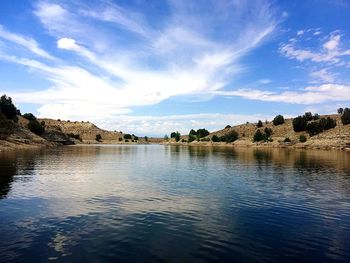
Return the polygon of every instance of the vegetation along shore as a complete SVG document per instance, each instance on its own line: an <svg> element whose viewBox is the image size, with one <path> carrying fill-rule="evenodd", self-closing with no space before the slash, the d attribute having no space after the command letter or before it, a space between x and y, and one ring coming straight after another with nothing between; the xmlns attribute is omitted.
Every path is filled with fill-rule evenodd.
<svg viewBox="0 0 350 263"><path fill-rule="evenodd" d="M204 128L190 131L187 135L181 135L177 130L162 138L153 138L143 137L118 131L109 131L101 129L88 121L57 120L42 118L37 118L31 113L22 114L13 103L11 98L3 95L0 100L0 150L36 148L35 147L82 144L142 144L155 143L185 145L219 146L254 147L283 147L350 150L350 108L339 108L336 114L328 115L320 115L307 112L303 115L286 119L281 115L277 115L272 121L260 120L256 123L249 123L233 126L228 125L222 130L210 132Z"/></svg>

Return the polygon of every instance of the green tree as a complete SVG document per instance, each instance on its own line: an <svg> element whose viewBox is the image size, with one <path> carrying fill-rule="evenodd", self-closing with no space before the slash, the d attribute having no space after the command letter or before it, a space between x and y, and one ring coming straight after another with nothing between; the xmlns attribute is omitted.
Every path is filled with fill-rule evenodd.
<svg viewBox="0 0 350 263"><path fill-rule="evenodd" d="M253 139L254 142L258 142L264 140L265 140L265 135L258 129L255 133Z"/></svg>
<svg viewBox="0 0 350 263"><path fill-rule="evenodd" d="M342 120L343 125L347 125L350 124L350 110L349 108L345 108L343 112L341 118L341 122Z"/></svg>
<svg viewBox="0 0 350 263"><path fill-rule="evenodd" d="M257 124L257 128L263 127L263 124L261 120L259 120Z"/></svg>
<svg viewBox="0 0 350 263"><path fill-rule="evenodd" d="M99 134L97 134L95 138L96 141L100 142L102 140L102 136Z"/></svg>
<svg viewBox="0 0 350 263"><path fill-rule="evenodd" d="M282 115L278 115L273 119L273 123L275 126L283 124L285 121L283 116Z"/></svg>
<svg viewBox="0 0 350 263"><path fill-rule="evenodd" d="M2 138L6 138L6 137L14 132L15 127L15 123L11 120L7 119L6 116L1 113L0 114L0 139Z"/></svg>
<svg viewBox="0 0 350 263"><path fill-rule="evenodd" d="M271 137L272 133L272 129L270 128L265 127L264 132L267 138Z"/></svg>
<svg viewBox="0 0 350 263"><path fill-rule="evenodd" d="M164 136L164 140L167 141L169 140L169 138L167 134L165 135Z"/></svg>
<svg viewBox="0 0 350 263"><path fill-rule="evenodd" d="M323 130L319 122L318 121L314 121L309 123L308 123L306 127L306 129L310 136L313 136L318 134L322 132Z"/></svg>
<svg viewBox="0 0 350 263"><path fill-rule="evenodd" d="M174 137L176 142L178 142L180 139L181 135L178 131L175 133L175 137Z"/></svg>
<svg viewBox="0 0 350 263"><path fill-rule="evenodd" d="M196 133L197 134L197 138L202 138L209 135L209 131L203 128L204 129L198 129Z"/></svg>
<svg viewBox="0 0 350 263"><path fill-rule="evenodd" d="M30 121L33 120L37 120L37 118L31 113L26 113L21 116Z"/></svg>
<svg viewBox="0 0 350 263"><path fill-rule="evenodd" d="M337 113L338 111L338 114L342 115L344 110L343 108L338 108Z"/></svg>
<svg viewBox="0 0 350 263"><path fill-rule="evenodd" d="M41 135L45 132L45 128L36 120L30 120L28 124L28 129L35 134L40 136Z"/></svg>
<svg viewBox="0 0 350 263"><path fill-rule="evenodd" d="M147 143L148 141L148 137L146 136L145 135L144 139Z"/></svg>
<svg viewBox="0 0 350 263"><path fill-rule="evenodd" d="M306 129L307 124L307 120L305 116L299 116L295 118L294 118L292 123L293 125L293 130L296 132L305 131Z"/></svg>
<svg viewBox="0 0 350 263"><path fill-rule="evenodd" d="M237 132L233 130L229 132L225 135L226 139L226 142L229 143L233 142L238 139L239 136Z"/></svg>
<svg viewBox="0 0 350 263"><path fill-rule="evenodd" d="M313 120L313 116L311 112L305 112L304 117L305 115L306 120L309 121Z"/></svg>
<svg viewBox="0 0 350 263"><path fill-rule="evenodd" d="M333 119L329 117L325 118L321 118L319 121L319 123L322 129L324 130L328 130L333 128L336 127L336 120Z"/></svg>
<svg viewBox="0 0 350 263"><path fill-rule="evenodd" d="M193 129L191 129L189 133L189 135L191 135L196 136L197 134L197 132Z"/></svg>
<svg viewBox="0 0 350 263"><path fill-rule="evenodd" d="M0 99L0 112L8 119L10 119L16 122L18 121L17 114L20 113L12 102L12 101L11 97L7 97L6 95L2 95Z"/></svg>
<svg viewBox="0 0 350 263"><path fill-rule="evenodd" d="M218 136L217 135L213 135L211 138L212 141L215 142L220 142L220 140Z"/></svg>
<svg viewBox="0 0 350 263"><path fill-rule="evenodd" d="M299 136L299 141L303 143L307 141L307 140L306 136L302 134L302 135Z"/></svg>
<svg viewBox="0 0 350 263"><path fill-rule="evenodd" d="M132 135L128 134L124 134L124 137L123 135L124 139L130 139L131 140L132 139Z"/></svg>

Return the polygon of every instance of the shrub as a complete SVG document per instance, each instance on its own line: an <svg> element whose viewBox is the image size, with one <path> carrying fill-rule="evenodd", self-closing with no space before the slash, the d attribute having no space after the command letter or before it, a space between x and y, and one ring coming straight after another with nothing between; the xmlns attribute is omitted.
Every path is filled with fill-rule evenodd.
<svg viewBox="0 0 350 263"><path fill-rule="evenodd" d="M181 135L179 132L176 132L175 137L174 137L177 143L180 139Z"/></svg>
<svg viewBox="0 0 350 263"><path fill-rule="evenodd" d="M139 140L139 137L135 135L133 136L134 140Z"/></svg>
<svg viewBox="0 0 350 263"><path fill-rule="evenodd" d="M290 138L288 137L287 136L284 140L284 142L291 142Z"/></svg>
<svg viewBox="0 0 350 263"><path fill-rule="evenodd" d="M209 131L205 129L198 129L196 133L198 138L201 138L209 135Z"/></svg>
<svg viewBox="0 0 350 263"><path fill-rule="evenodd" d="M220 142L220 140L218 136L217 135L213 135L211 138L212 141L215 142Z"/></svg>
<svg viewBox="0 0 350 263"><path fill-rule="evenodd" d="M7 97L6 95L2 95L0 99L0 112L8 119L10 119L16 122L18 121L17 114L18 113L20 113L12 102L12 101L11 97Z"/></svg>
<svg viewBox="0 0 350 263"><path fill-rule="evenodd" d="M344 109L342 108L338 108L337 113L341 115L343 114Z"/></svg>
<svg viewBox="0 0 350 263"><path fill-rule="evenodd" d="M273 119L273 123L275 126L283 124L285 121L283 116L282 115L278 115Z"/></svg>
<svg viewBox="0 0 350 263"><path fill-rule="evenodd" d="M196 136L197 134L197 132L193 129L191 129L189 133L189 135Z"/></svg>
<svg viewBox="0 0 350 263"><path fill-rule="evenodd" d="M186 140L184 139L182 139L181 142L186 142Z"/></svg>
<svg viewBox="0 0 350 263"><path fill-rule="evenodd" d="M234 131L231 131L225 135L226 139L227 144L228 143L233 142L238 139L238 134L237 132L233 130Z"/></svg>
<svg viewBox="0 0 350 263"><path fill-rule="evenodd" d="M306 129L310 136L313 136L318 134L322 132L323 130L319 122L315 121L308 123L306 127Z"/></svg>
<svg viewBox="0 0 350 263"><path fill-rule="evenodd" d="M315 115L314 113L313 120L317 120L321 118L320 117L319 114L316 113Z"/></svg>
<svg viewBox="0 0 350 263"><path fill-rule="evenodd" d="M82 140L79 134L70 133L66 135L70 136L69 137L82 141Z"/></svg>
<svg viewBox="0 0 350 263"><path fill-rule="evenodd" d="M341 120L344 126L345 125L350 124L350 110L349 108L345 108L343 111L341 118Z"/></svg>
<svg viewBox="0 0 350 263"><path fill-rule="evenodd" d="M306 136L302 134L302 135L299 136L299 141L303 143L307 141L307 140Z"/></svg>
<svg viewBox="0 0 350 263"><path fill-rule="evenodd" d="M33 121L38 119L31 113L26 113L22 115L24 118L30 121L33 120Z"/></svg>
<svg viewBox="0 0 350 263"><path fill-rule="evenodd" d="M40 123L43 127L44 126L46 125L45 121L41 121Z"/></svg>
<svg viewBox="0 0 350 263"><path fill-rule="evenodd" d="M128 134L124 134L124 137L123 135L124 139L130 139L131 140L132 139L132 135Z"/></svg>
<svg viewBox="0 0 350 263"><path fill-rule="evenodd" d="M269 138L272 134L272 129L270 128L265 127L264 131L267 138Z"/></svg>
<svg viewBox="0 0 350 263"><path fill-rule="evenodd" d="M304 117L305 115L306 120L309 121L313 120L313 116L311 112L305 112Z"/></svg>
<svg viewBox="0 0 350 263"><path fill-rule="evenodd" d="M148 141L148 137L146 136L145 135L144 139L147 143Z"/></svg>
<svg viewBox="0 0 350 263"><path fill-rule="evenodd" d="M203 138L199 141L207 142L211 140L210 138L206 137L207 138Z"/></svg>
<svg viewBox="0 0 350 263"><path fill-rule="evenodd" d="M256 142L260 141L265 140L266 137L265 136L259 129L255 132L253 139L254 142Z"/></svg>
<svg viewBox="0 0 350 263"><path fill-rule="evenodd" d="M191 135L190 133L188 141L191 142L195 140L196 138L196 136L195 135Z"/></svg>
<svg viewBox="0 0 350 263"><path fill-rule="evenodd" d="M328 130L333 128L336 127L336 120L333 119L329 117L325 118L321 118L319 122L322 129L323 130Z"/></svg>
<svg viewBox="0 0 350 263"><path fill-rule="evenodd" d="M118 141L123 141L123 139L124 138L120 137L119 136Z"/></svg>
<svg viewBox="0 0 350 263"><path fill-rule="evenodd" d="M226 127L225 125L225 129L231 128L230 124L229 126L228 124Z"/></svg>
<svg viewBox="0 0 350 263"><path fill-rule="evenodd" d="M129 142L129 140L125 140L125 142Z"/></svg>
<svg viewBox="0 0 350 263"><path fill-rule="evenodd" d="M169 139L168 135L164 135L164 140L166 141L170 140ZM124 134L124 139L126 139L125 136Z"/></svg>
<svg viewBox="0 0 350 263"><path fill-rule="evenodd" d="M97 134L95 138L96 141L100 142L102 140L102 136L99 134Z"/></svg>
<svg viewBox="0 0 350 263"><path fill-rule="evenodd" d="M175 138L176 134L176 132L172 132L170 135L170 138Z"/></svg>
<svg viewBox="0 0 350 263"><path fill-rule="evenodd" d="M30 120L28 124L28 129L32 132L37 135L41 135L45 132L45 128L36 120Z"/></svg>
<svg viewBox="0 0 350 263"><path fill-rule="evenodd" d="M306 129L307 124L307 120L305 116L299 116L295 118L294 118L292 123L293 125L293 130L296 132L305 131Z"/></svg>
<svg viewBox="0 0 350 263"><path fill-rule="evenodd" d="M257 128L263 127L263 124L261 120L259 120L257 124Z"/></svg>
<svg viewBox="0 0 350 263"><path fill-rule="evenodd" d="M15 125L13 121L6 118L6 116L1 113L0 114L0 135L7 135L6 136L6 137L14 132ZM1 139L2 136L0 136Z"/></svg>

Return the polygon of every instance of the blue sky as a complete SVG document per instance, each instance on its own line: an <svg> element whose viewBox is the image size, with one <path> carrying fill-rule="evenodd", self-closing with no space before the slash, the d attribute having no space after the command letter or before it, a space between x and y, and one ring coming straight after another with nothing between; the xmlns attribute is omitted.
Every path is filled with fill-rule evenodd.
<svg viewBox="0 0 350 263"><path fill-rule="evenodd" d="M78 1L20 1L2 0L0 4L0 91L11 96L22 112L32 112L38 116L74 120L89 120L106 129L130 132L141 135L163 135L175 130L186 133L192 128L220 129L224 126L273 118L277 114L293 116L309 111L324 113L334 113L338 107L350 106L350 2L345 0L267 1L260 0L248 1L239 0L225 1L190 0L110 1L106 0Z"/></svg>

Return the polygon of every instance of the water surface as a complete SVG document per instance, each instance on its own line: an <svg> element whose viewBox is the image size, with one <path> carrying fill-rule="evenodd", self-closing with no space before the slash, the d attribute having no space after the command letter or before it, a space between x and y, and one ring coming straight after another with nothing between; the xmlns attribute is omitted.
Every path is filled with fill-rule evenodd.
<svg viewBox="0 0 350 263"><path fill-rule="evenodd" d="M67 147L17 153L0 153L0 262L44 262L48 261L65 262L208 262L218 261L227 262L348 262L350 255L350 153L273 149L245 149L148 145L150 146L89 146Z"/></svg>

